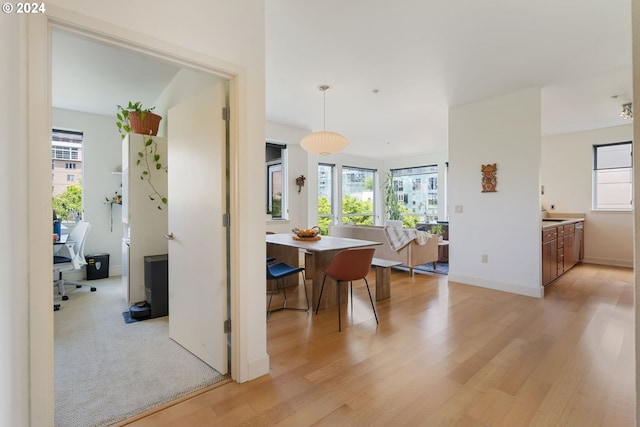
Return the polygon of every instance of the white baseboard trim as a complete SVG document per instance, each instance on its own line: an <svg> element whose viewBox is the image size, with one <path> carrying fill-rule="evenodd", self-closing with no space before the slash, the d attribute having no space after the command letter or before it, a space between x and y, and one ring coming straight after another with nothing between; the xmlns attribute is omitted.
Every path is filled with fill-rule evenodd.
<svg viewBox="0 0 640 427"><path fill-rule="evenodd" d="M535 288L515 285L508 283L498 282L489 280L485 280L473 277L469 277L453 274L449 274L448 279L449 282L454 282L474 286L521 295L537 298L544 298L544 288L541 286Z"/></svg>
<svg viewBox="0 0 640 427"><path fill-rule="evenodd" d="M585 258L581 261L586 264L594 264L607 266L620 267L633 268L633 260L622 260L602 258Z"/></svg>
<svg viewBox="0 0 640 427"><path fill-rule="evenodd" d="M270 361L269 356L270 355L266 354L259 358L251 360L247 365L248 373L246 380L248 381L252 380L269 373L269 367Z"/></svg>
<svg viewBox="0 0 640 427"><path fill-rule="evenodd" d="M65 272L62 277L66 280L74 281L81 280L86 280L86 268L82 268L81 270L70 272ZM120 276L122 275L122 266L110 266L108 275L109 277ZM54 277L54 280L58 278Z"/></svg>

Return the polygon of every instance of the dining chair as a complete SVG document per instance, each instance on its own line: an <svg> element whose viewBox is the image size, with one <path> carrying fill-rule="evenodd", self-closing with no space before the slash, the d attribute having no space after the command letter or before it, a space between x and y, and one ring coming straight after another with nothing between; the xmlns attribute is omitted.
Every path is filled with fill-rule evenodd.
<svg viewBox="0 0 640 427"><path fill-rule="evenodd" d="M306 285L306 281L303 267L295 267L283 262L269 264L267 259L266 272L266 278L269 280L275 280L277 289L268 291L269 297L269 301L267 309L267 318L268 320L272 312L284 310L308 311L310 307ZM302 273L302 285L304 289L306 304L306 308L296 307L288 307L287 302L286 287L284 283L284 278L298 273ZM273 296L280 293L280 289L282 289L283 297L283 302L282 307L271 310L270 308Z"/></svg>
<svg viewBox="0 0 640 427"><path fill-rule="evenodd" d="M353 281L363 279L366 285L376 321L378 323L377 315L372 297L366 276L367 276L370 270L375 248L360 248L356 249L349 249L336 253L324 274L323 280L319 295L318 302L316 309L316 316L318 312L323 291L327 277L329 277L336 281L339 331L341 333L340 294L340 283L344 283L349 282L350 286L351 302L353 308Z"/></svg>

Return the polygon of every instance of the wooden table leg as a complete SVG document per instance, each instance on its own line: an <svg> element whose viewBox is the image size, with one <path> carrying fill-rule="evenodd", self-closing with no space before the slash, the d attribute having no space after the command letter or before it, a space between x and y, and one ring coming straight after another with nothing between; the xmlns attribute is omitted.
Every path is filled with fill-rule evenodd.
<svg viewBox="0 0 640 427"><path fill-rule="evenodd" d="M391 267L385 267L375 266L376 288L376 300L382 300L390 297L390 285Z"/></svg>
<svg viewBox="0 0 640 427"><path fill-rule="evenodd" d="M320 291L325 272L337 251L319 251L312 254L311 258L313 261L313 273L312 296L312 302L314 311L318 306L318 299L320 295ZM320 309L337 306L337 300L336 283L334 279L327 278L325 286L319 306ZM348 301L348 286L342 285L340 288L340 299L343 304Z"/></svg>

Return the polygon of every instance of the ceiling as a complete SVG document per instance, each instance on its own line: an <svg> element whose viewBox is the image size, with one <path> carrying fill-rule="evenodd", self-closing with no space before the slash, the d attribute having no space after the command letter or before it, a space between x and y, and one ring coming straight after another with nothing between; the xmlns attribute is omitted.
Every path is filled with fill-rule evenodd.
<svg viewBox="0 0 640 427"><path fill-rule="evenodd" d="M401 157L447 150L448 109L532 87L542 88L542 135L580 131L630 123L618 116L622 104L632 101L631 0L454 0L446 1L424 0L326 0L321 3L310 0L269 0L266 4L266 120L311 131L323 129L323 93L317 89L323 83L332 86L326 93L326 129L342 133L351 141L345 153L375 158ZM58 107L113 115L116 105L134 98L150 106L179 68L144 56L58 33L53 38L53 105ZM133 83L125 84L125 77L134 76ZM147 76L149 69L155 70L150 80Z"/></svg>

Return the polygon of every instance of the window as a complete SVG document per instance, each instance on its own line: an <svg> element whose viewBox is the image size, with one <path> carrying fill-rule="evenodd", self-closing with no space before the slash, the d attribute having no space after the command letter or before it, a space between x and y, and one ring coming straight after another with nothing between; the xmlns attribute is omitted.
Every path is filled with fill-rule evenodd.
<svg viewBox="0 0 640 427"><path fill-rule="evenodd" d="M324 164L320 163L318 166L318 225L323 235L328 235L328 229L329 225L333 224L335 202L334 201L333 191L334 173L335 165L331 164Z"/></svg>
<svg viewBox="0 0 640 427"><path fill-rule="evenodd" d="M350 167L342 167L342 223L350 223L372 225L374 224L374 194L375 170Z"/></svg>
<svg viewBox="0 0 640 427"><path fill-rule="evenodd" d="M438 204L438 174L437 165L431 165L397 169L392 169L391 172L398 201L400 204L400 208L404 225L408 227L414 227L418 221L432 222L437 220Z"/></svg>
<svg viewBox="0 0 640 427"><path fill-rule="evenodd" d="M616 210L628 210L632 209L632 179L633 175L632 142L626 142L598 145L594 145L593 188L593 209Z"/></svg>
<svg viewBox="0 0 640 427"><path fill-rule="evenodd" d="M271 213L273 219L286 219L287 215L286 192L286 187L284 184L286 182L286 173L285 160L286 146L276 144L266 143L266 176L267 188L267 213Z"/></svg>
<svg viewBox="0 0 640 427"><path fill-rule="evenodd" d="M53 208L58 218L64 221L76 221L81 218L83 198L81 183L83 160L83 132L57 129L53 129L51 146L52 170L52 198ZM68 172L73 169L72 175Z"/></svg>

